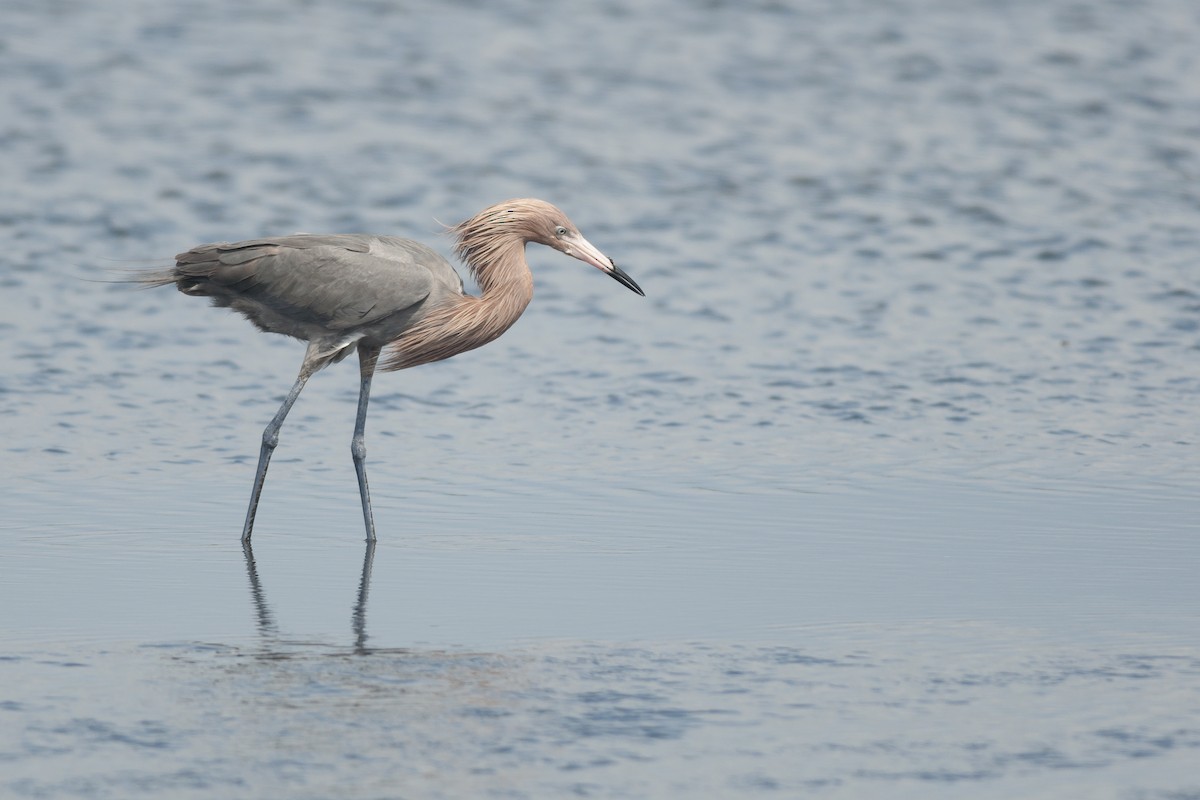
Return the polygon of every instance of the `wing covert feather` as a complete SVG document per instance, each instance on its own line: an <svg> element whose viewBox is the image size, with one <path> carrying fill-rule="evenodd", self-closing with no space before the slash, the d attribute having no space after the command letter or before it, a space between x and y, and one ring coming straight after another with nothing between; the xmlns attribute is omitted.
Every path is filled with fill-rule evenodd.
<svg viewBox="0 0 1200 800"><path fill-rule="evenodd" d="M441 294L448 289L461 293L461 280L450 264L436 252L412 240L356 234L320 235L302 234L284 237L202 245L176 257L178 277L195 279L196 293L210 294L217 298L260 304L299 322L319 325L331 331L360 327L418 305L433 293Z"/></svg>

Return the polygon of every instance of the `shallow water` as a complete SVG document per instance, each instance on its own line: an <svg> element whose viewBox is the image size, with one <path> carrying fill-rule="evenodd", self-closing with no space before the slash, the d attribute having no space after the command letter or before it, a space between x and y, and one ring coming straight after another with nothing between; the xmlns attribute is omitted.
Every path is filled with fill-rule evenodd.
<svg viewBox="0 0 1200 800"><path fill-rule="evenodd" d="M840 796L1135 796L1172 796L1193 784L1200 737L1200 653L1196 646L1194 496L992 492L952 485L888 486L802 496L598 491L563 483L545 496L462 496L453 507L434 494L380 507L380 520L404 519L404 532L365 550L328 502L271 509L251 550L242 551L202 498L185 499L168 524L147 527L142 509L109 507L87 523L50 531L30 523L52 498L29 495L0 540L8 577L0 594L6 618L0 758L14 796L560 796L737 796L762 792ZM92 495L60 501L55 517L77 519L105 505Z"/></svg>
<svg viewBox="0 0 1200 800"><path fill-rule="evenodd" d="M122 3L8 2L0 12L0 405L0 795L19 797L682 797L774 795L1181 798L1200 795L1200 597L1195 406L1200 398L1200 304L1194 271L1200 227L1199 13L1181 0L1126 5L1016 2L765 3L603 2L564 11L529 3ZM97 283L201 242L287 232L361 230L416 236L450 253L440 228L507 196L553 200L647 290L644 301L569 259L531 247L538 296L522 320L498 342L454 360L376 379L367 442L380 545L365 552L348 446L358 381L351 362L313 378L283 429L249 553L236 542L261 431L293 379L304 348L177 293Z"/></svg>

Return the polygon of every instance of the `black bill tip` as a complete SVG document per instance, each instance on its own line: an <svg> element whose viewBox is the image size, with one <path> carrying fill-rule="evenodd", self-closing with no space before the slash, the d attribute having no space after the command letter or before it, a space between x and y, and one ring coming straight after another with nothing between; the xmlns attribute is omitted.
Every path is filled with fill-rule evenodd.
<svg viewBox="0 0 1200 800"><path fill-rule="evenodd" d="M641 296L645 296L644 292L638 284L626 273L613 262L611 268L607 273L624 286Z"/></svg>

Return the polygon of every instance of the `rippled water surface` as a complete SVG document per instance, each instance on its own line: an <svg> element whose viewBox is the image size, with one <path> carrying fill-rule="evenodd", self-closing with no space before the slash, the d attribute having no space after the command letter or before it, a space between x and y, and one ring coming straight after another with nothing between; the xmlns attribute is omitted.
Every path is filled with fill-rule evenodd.
<svg viewBox="0 0 1200 800"><path fill-rule="evenodd" d="M751 3L607 2L558 6L528 2L12 2L0 8L0 749L0 797L877 797L1072 797L1169 800L1200 797L1200 556L1196 410L1200 396L1200 10L1185 0L1120 3L940 1ZM304 347L167 289L141 292L107 281L202 242L293 232L367 231L417 237L451 253L441 227L514 195L552 200L646 289L645 300L546 248L529 248L537 296L519 324L486 349L375 380L367 442L380 545L365 551L348 446L358 379L350 360L316 375L287 421L259 512L253 552L237 543L261 431L295 376Z"/></svg>

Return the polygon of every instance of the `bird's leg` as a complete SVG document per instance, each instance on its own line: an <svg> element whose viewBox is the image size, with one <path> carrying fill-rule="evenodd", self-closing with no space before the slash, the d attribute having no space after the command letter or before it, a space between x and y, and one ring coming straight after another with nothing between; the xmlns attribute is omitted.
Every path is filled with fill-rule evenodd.
<svg viewBox="0 0 1200 800"><path fill-rule="evenodd" d="M364 432L371 383L381 348L376 345L368 345L361 342L357 345L360 364L360 393L355 427L351 445L351 449L360 491L367 541L374 542L376 537L365 466L365 458L366 454Z"/></svg>
<svg viewBox="0 0 1200 800"><path fill-rule="evenodd" d="M257 509L271 456L278 443L280 429L286 417L309 378L317 369L319 349L315 343L310 343L297 379L274 417L264 430L256 474L241 539L244 542L249 542Z"/></svg>

